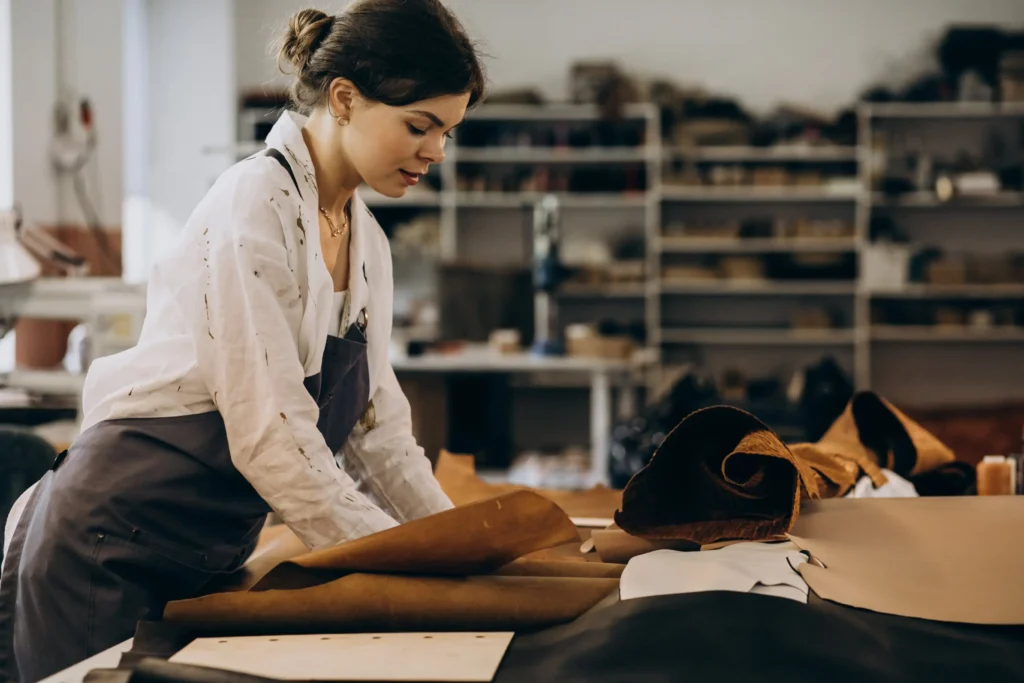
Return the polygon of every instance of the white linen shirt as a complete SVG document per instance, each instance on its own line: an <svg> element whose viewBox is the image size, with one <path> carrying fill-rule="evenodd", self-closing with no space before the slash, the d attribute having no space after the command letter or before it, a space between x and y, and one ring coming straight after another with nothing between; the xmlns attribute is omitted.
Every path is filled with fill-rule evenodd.
<svg viewBox="0 0 1024 683"><path fill-rule="evenodd" d="M266 143L284 153L296 177L301 197L283 165L261 154L238 163L220 177L192 214L175 249L155 262L148 285L146 317L137 347L96 361L89 368L83 395L84 429L106 419L137 417L170 417L218 410L223 416L233 465L310 549L323 548L452 507L411 432L410 408L388 359L393 299L392 262L387 238L357 193L351 208L350 276L345 317L351 320L365 307L371 404L336 460L316 426L320 411L302 381L319 372L327 335L338 331L332 279L324 263L319 236L315 171L301 132L305 117L286 111L276 123Z"/></svg>

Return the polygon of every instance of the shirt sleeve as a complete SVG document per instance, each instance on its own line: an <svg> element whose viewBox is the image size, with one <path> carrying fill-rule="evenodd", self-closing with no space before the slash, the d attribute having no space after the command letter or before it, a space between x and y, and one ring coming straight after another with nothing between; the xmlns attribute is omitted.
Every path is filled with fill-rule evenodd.
<svg viewBox="0 0 1024 683"><path fill-rule="evenodd" d="M242 188L227 192L229 200L211 210L201 235L196 236L200 256L194 300L182 304L194 308L192 330L198 363L213 401L224 420L233 465L310 549L323 548L392 527L398 523L357 490L356 483L339 467L317 426L319 408L304 386L305 372L299 356L299 331L304 307L318 304L300 287L289 258L291 249L285 236L279 195L275 204L272 193L281 191L275 186L264 191ZM260 186L258 175L252 184Z"/></svg>
<svg viewBox="0 0 1024 683"><path fill-rule="evenodd" d="M398 382L391 364L387 363L380 382L371 400L371 407L357 426L344 449L346 467L381 504L401 523L453 508L453 504L443 491L433 474L430 462L413 436L410 405Z"/></svg>

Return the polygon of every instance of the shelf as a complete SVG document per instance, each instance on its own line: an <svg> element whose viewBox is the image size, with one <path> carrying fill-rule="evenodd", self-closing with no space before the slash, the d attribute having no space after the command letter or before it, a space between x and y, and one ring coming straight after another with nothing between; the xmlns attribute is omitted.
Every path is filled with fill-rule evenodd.
<svg viewBox="0 0 1024 683"><path fill-rule="evenodd" d="M511 104L483 104L467 114L466 121L581 121L598 120L603 118L600 109L594 105L554 104L549 105ZM641 120L656 116L657 110L653 104L628 104L624 109L624 118L628 120Z"/></svg>
<svg viewBox="0 0 1024 683"><path fill-rule="evenodd" d="M452 158L457 162L480 163L573 163L578 164L595 163L644 162L653 157L653 153L644 147L562 148L547 148L509 147L470 148L459 147Z"/></svg>
<svg viewBox="0 0 1024 683"><path fill-rule="evenodd" d="M561 356L553 357L535 356L527 353L499 354L484 346L474 345L459 353L447 354L429 354L413 357L393 356L390 363L397 372L438 372L549 373L553 372L596 373L625 373L635 369L636 365L632 361Z"/></svg>
<svg viewBox="0 0 1024 683"><path fill-rule="evenodd" d="M857 147L840 146L780 145L771 147L725 146L711 146L671 147L664 150L663 156L667 159L686 159L701 162L733 162L737 163L750 162L857 162Z"/></svg>
<svg viewBox="0 0 1024 683"><path fill-rule="evenodd" d="M558 288L557 297L583 299L592 298L643 299L647 293L646 285L642 283L630 284L611 284L597 285L573 283L567 283Z"/></svg>
<svg viewBox="0 0 1024 683"><path fill-rule="evenodd" d="M127 295L137 298L142 306L145 301L145 287L141 285L131 285L116 277L43 277L28 283L22 284L6 295L11 298L0 305L0 309L6 308L23 318L58 320L87 320L96 314L94 303L107 297Z"/></svg>
<svg viewBox="0 0 1024 683"><path fill-rule="evenodd" d="M964 119L979 118L1024 117L1024 103L974 103L964 102L898 103L862 104L864 114L870 118L911 119Z"/></svg>
<svg viewBox="0 0 1024 683"><path fill-rule="evenodd" d="M848 329L796 330L792 329L734 329L724 328L670 329L662 329L661 338L663 344L689 344L735 346L841 346L854 344L854 330Z"/></svg>
<svg viewBox="0 0 1024 683"><path fill-rule="evenodd" d="M934 193L926 192L914 192L891 198L881 193L873 193L872 198L873 205L878 208L911 208L934 209L950 208L956 209L991 208L1005 208L1024 207L1024 193L1007 191L988 195L962 196L953 199L947 202L940 201Z"/></svg>
<svg viewBox="0 0 1024 683"><path fill-rule="evenodd" d="M393 198L387 197L371 190L363 189L358 191L360 197L368 207L402 206L415 207L438 207L441 203L441 192L415 192L411 191L399 198Z"/></svg>
<svg viewBox="0 0 1024 683"><path fill-rule="evenodd" d="M707 187L703 186L685 187L666 186L661 189L662 200L695 203L812 203L822 202L853 203L857 198L859 193L846 188L812 187Z"/></svg>
<svg viewBox="0 0 1024 683"><path fill-rule="evenodd" d="M767 238L731 238L661 237L659 244L662 253L777 253L810 252L815 253L834 252L838 253L855 252L857 248L856 242L851 238L815 238L793 239Z"/></svg>
<svg viewBox="0 0 1024 683"><path fill-rule="evenodd" d="M645 207L647 202L646 193L625 194L613 193L554 193L558 197L561 208L614 208ZM477 207L520 208L536 203L548 193L537 192L517 193L483 192L464 192L455 192L455 202L457 207Z"/></svg>
<svg viewBox="0 0 1024 683"><path fill-rule="evenodd" d="M872 340L880 342L935 343L1019 343L1024 342L1024 328L1016 327L996 327L985 329L976 329L961 327L877 325L872 327L871 334Z"/></svg>
<svg viewBox="0 0 1024 683"><path fill-rule="evenodd" d="M753 295L776 296L854 296L857 287L853 282L809 281L793 282L726 280L720 279L703 282L697 281L690 283L662 282L660 289L662 294L673 295Z"/></svg>
<svg viewBox="0 0 1024 683"><path fill-rule="evenodd" d="M0 385L22 389L34 395L55 396L80 396L84 387L85 375L81 374L74 374L61 370L23 370L17 369L12 372L0 375Z"/></svg>
<svg viewBox="0 0 1024 683"><path fill-rule="evenodd" d="M897 299L990 298L994 299L1007 298L1024 298L1024 284L988 285L953 285L949 286L921 284L913 284L902 290L890 292L871 292L870 296L875 299Z"/></svg>

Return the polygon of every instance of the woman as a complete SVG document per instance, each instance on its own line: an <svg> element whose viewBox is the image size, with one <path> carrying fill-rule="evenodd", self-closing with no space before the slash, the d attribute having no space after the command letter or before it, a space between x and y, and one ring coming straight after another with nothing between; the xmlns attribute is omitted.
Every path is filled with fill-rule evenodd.
<svg viewBox="0 0 1024 683"><path fill-rule="evenodd" d="M251 553L268 511L274 510L310 549L326 547L450 508L411 432L410 411L386 356L391 328L393 286L388 241L354 189L364 182L385 196L400 197L443 157L446 137L483 93L484 78L473 47L457 20L436 0L362 0L337 17L306 9L292 18L279 55L296 70L293 100L309 118L286 111L268 138L268 150L234 166L219 179L191 216L178 246L155 265L149 282L147 316L136 348L95 362L86 378L83 433L25 500L6 558L0 594L0 671L14 680L36 681L132 636L138 620L159 617L165 602L197 595L214 577L237 569Z"/></svg>

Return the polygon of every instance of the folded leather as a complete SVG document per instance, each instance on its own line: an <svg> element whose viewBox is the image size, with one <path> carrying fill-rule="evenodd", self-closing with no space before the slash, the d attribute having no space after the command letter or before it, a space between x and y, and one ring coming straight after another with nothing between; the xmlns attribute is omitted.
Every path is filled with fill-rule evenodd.
<svg viewBox="0 0 1024 683"><path fill-rule="evenodd" d="M700 546L727 540L762 540L789 532L799 513L801 499L842 497L866 474L877 487L886 483L883 466L905 477L949 467L955 455L932 435L871 391L855 395L841 416L818 442L787 445L766 425L747 412L722 405L701 410L685 418L666 438L648 464L631 479L624 490L622 509L614 515L617 525L633 536L652 541L686 541Z"/></svg>
<svg viewBox="0 0 1024 683"><path fill-rule="evenodd" d="M615 589L622 566L585 562L550 562L520 559L537 551L581 542L579 533L564 512L550 500L529 491L517 491L488 500L471 503L322 551L300 554L279 562L282 553L295 550L295 543L285 531L271 533L231 589L166 605L163 620L182 624L203 633L232 634L335 632L375 630L516 630L542 627L574 619Z"/></svg>
<svg viewBox="0 0 1024 683"><path fill-rule="evenodd" d="M302 589L220 594L168 604L164 619L192 628L199 634L323 633L393 631L531 630L574 620L618 587L618 578L533 577L511 576L434 577L358 574Z"/></svg>
<svg viewBox="0 0 1024 683"><path fill-rule="evenodd" d="M528 553L579 539L578 531L568 518L555 504L532 492L518 491L492 499L445 511L327 549L301 555L278 565L254 586L253 590L302 587L357 572L466 576L489 573Z"/></svg>
<svg viewBox="0 0 1024 683"><path fill-rule="evenodd" d="M700 410L685 418L666 438L647 465L632 478L624 490L622 509L614 515L617 525L630 534L649 540L685 540L700 544L734 538L755 539L778 535L787 532L799 510L800 500L805 490L816 497L817 489L812 470L792 453L770 428L752 415L736 408L720 406Z"/></svg>

